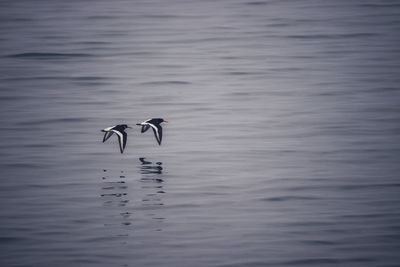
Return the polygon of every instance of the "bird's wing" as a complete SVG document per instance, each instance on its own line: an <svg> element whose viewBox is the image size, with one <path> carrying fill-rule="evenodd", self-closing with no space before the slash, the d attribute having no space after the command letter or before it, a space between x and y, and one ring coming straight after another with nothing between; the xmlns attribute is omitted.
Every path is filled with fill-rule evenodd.
<svg viewBox="0 0 400 267"><path fill-rule="evenodd" d="M103 143L107 140L113 135L113 131L107 131L109 132L105 132L103 139Z"/></svg>
<svg viewBox="0 0 400 267"><path fill-rule="evenodd" d="M106 128L101 131L106 132L113 130L112 129L116 126L111 126L111 127Z"/></svg>
<svg viewBox="0 0 400 267"><path fill-rule="evenodd" d="M146 125L142 125L141 133L143 133L147 131L150 127L147 123Z"/></svg>
<svg viewBox="0 0 400 267"><path fill-rule="evenodd" d="M125 149L127 142L127 133L126 132L122 132L124 138L123 141L124 139L123 145L123 149Z"/></svg>
<svg viewBox="0 0 400 267"><path fill-rule="evenodd" d="M108 132L105 132L103 139L103 144L107 139Z"/></svg>
<svg viewBox="0 0 400 267"><path fill-rule="evenodd" d="M124 150L124 149L126 145L127 139L127 134L125 132L121 132L114 130L112 130L113 132L117 134L119 143L120 151L122 154Z"/></svg>
<svg viewBox="0 0 400 267"><path fill-rule="evenodd" d="M159 125L148 124L153 128L153 130L154 134L158 143L160 144L158 145L161 145L162 137L162 127Z"/></svg>

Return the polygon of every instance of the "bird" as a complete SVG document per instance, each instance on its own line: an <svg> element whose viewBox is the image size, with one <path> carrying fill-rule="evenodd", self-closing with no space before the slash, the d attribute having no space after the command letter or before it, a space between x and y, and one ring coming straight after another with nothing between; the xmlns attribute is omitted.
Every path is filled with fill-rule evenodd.
<svg viewBox="0 0 400 267"><path fill-rule="evenodd" d="M116 133L118 137L119 145L121 154L122 154L126 146L127 140L127 134L125 131L125 129L129 128L133 128L125 124L122 124L118 125L106 128L100 131L105 132L103 139L103 143L110 138L113 134L114 133Z"/></svg>
<svg viewBox="0 0 400 267"><path fill-rule="evenodd" d="M159 145L161 145L162 137L162 128L160 124L164 122L168 123L166 122L169 122L161 118L152 118L137 124L135 125L142 126L141 131L141 133L143 133L147 131L150 127L152 128L156 139Z"/></svg>

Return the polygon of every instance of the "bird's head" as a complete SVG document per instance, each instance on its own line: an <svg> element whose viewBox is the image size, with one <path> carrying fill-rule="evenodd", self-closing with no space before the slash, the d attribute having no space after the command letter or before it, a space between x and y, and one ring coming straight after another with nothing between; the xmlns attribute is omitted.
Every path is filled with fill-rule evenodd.
<svg viewBox="0 0 400 267"><path fill-rule="evenodd" d="M125 131L126 128L133 128L125 124L122 125L121 125Z"/></svg>
<svg viewBox="0 0 400 267"><path fill-rule="evenodd" d="M146 121L153 124L160 124L164 122L167 123L168 121L162 118L151 118L153 119Z"/></svg>

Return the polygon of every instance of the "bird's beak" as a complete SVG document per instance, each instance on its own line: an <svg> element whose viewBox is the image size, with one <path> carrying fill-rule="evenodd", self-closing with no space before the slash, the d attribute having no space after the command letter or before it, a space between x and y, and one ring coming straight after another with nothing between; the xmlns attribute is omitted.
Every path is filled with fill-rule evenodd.
<svg viewBox="0 0 400 267"><path fill-rule="evenodd" d="M142 126L140 125L142 124L138 123L135 125Z"/></svg>
<svg viewBox="0 0 400 267"><path fill-rule="evenodd" d="M164 120L165 123L168 123L170 121Z"/></svg>
<svg viewBox="0 0 400 267"><path fill-rule="evenodd" d="M133 129L132 128L132 127L127 126L127 128Z"/></svg>

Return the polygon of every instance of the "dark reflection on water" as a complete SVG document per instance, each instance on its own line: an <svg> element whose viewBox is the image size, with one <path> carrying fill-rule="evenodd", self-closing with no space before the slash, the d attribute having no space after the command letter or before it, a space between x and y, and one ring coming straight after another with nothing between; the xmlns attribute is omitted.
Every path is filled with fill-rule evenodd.
<svg viewBox="0 0 400 267"><path fill-rule="evenodd" d="M116 173L111 172L103 168L103 173L101 187L101 193L100 195L103 201L104 207L108 209L116 209L120 216L116 217L112 216L119 224L126 225L130 225L131 221L130 217L131 213L126 209L126 207L130 201L130 190L129 185L126 181L126 177L123 170ZM105 226L113 225L116 221L105 223Z"/></svg>
<svg viewBox="0 0 400 267"><path fill-rule="evenodd" d="M140 161L142 165L141 166L141 174L147 175L154 174L162 174L163 167L162 166L162 162L155 162L155 163L148 161L145 160L145 158L139 158ZM152 176L144 176L148 178ZM156 176L157 175L153 176L156 177Z"/></svg>
<svg viewBox="0 0 400 267"><path fill-rule="evenodd" d="M164 205L162 198L164 193L166 193L163 187L164 180L162 176L163 171L162 162L152 162L147 160L143 157L139 158L141 163L140 170L141 176L140 180L142 184L141 188L146 193L142 199L142 205L145 207L158 207ZM157 209L149 209L147 215L153 219L157 221L161 222L166 219L157 213ZM157 229L157 231L162 231L161 225Z"/></svg>
<svg viewBox="0 0 400 267"><path fill-rule="evenodd" d="M135 229L134 221L151 220L158 223L153 227L157 231L161 231L163 226L159 223L166 219L160 212L160 207L164 206L162 195L166 193L163 185L165 181L162 177L163 169L162 162L150 162L143 157L139 159L140 164L138 167L139 180L135 180L138 176L134 173L129 174L124 171L114 171L103 169L101 180L101 185L100 196L103 202L103 207L106 209L106 213L104 226L114 229L118 225L127 226L131 226L123 236L128 236L130 231Z"/></svg>

